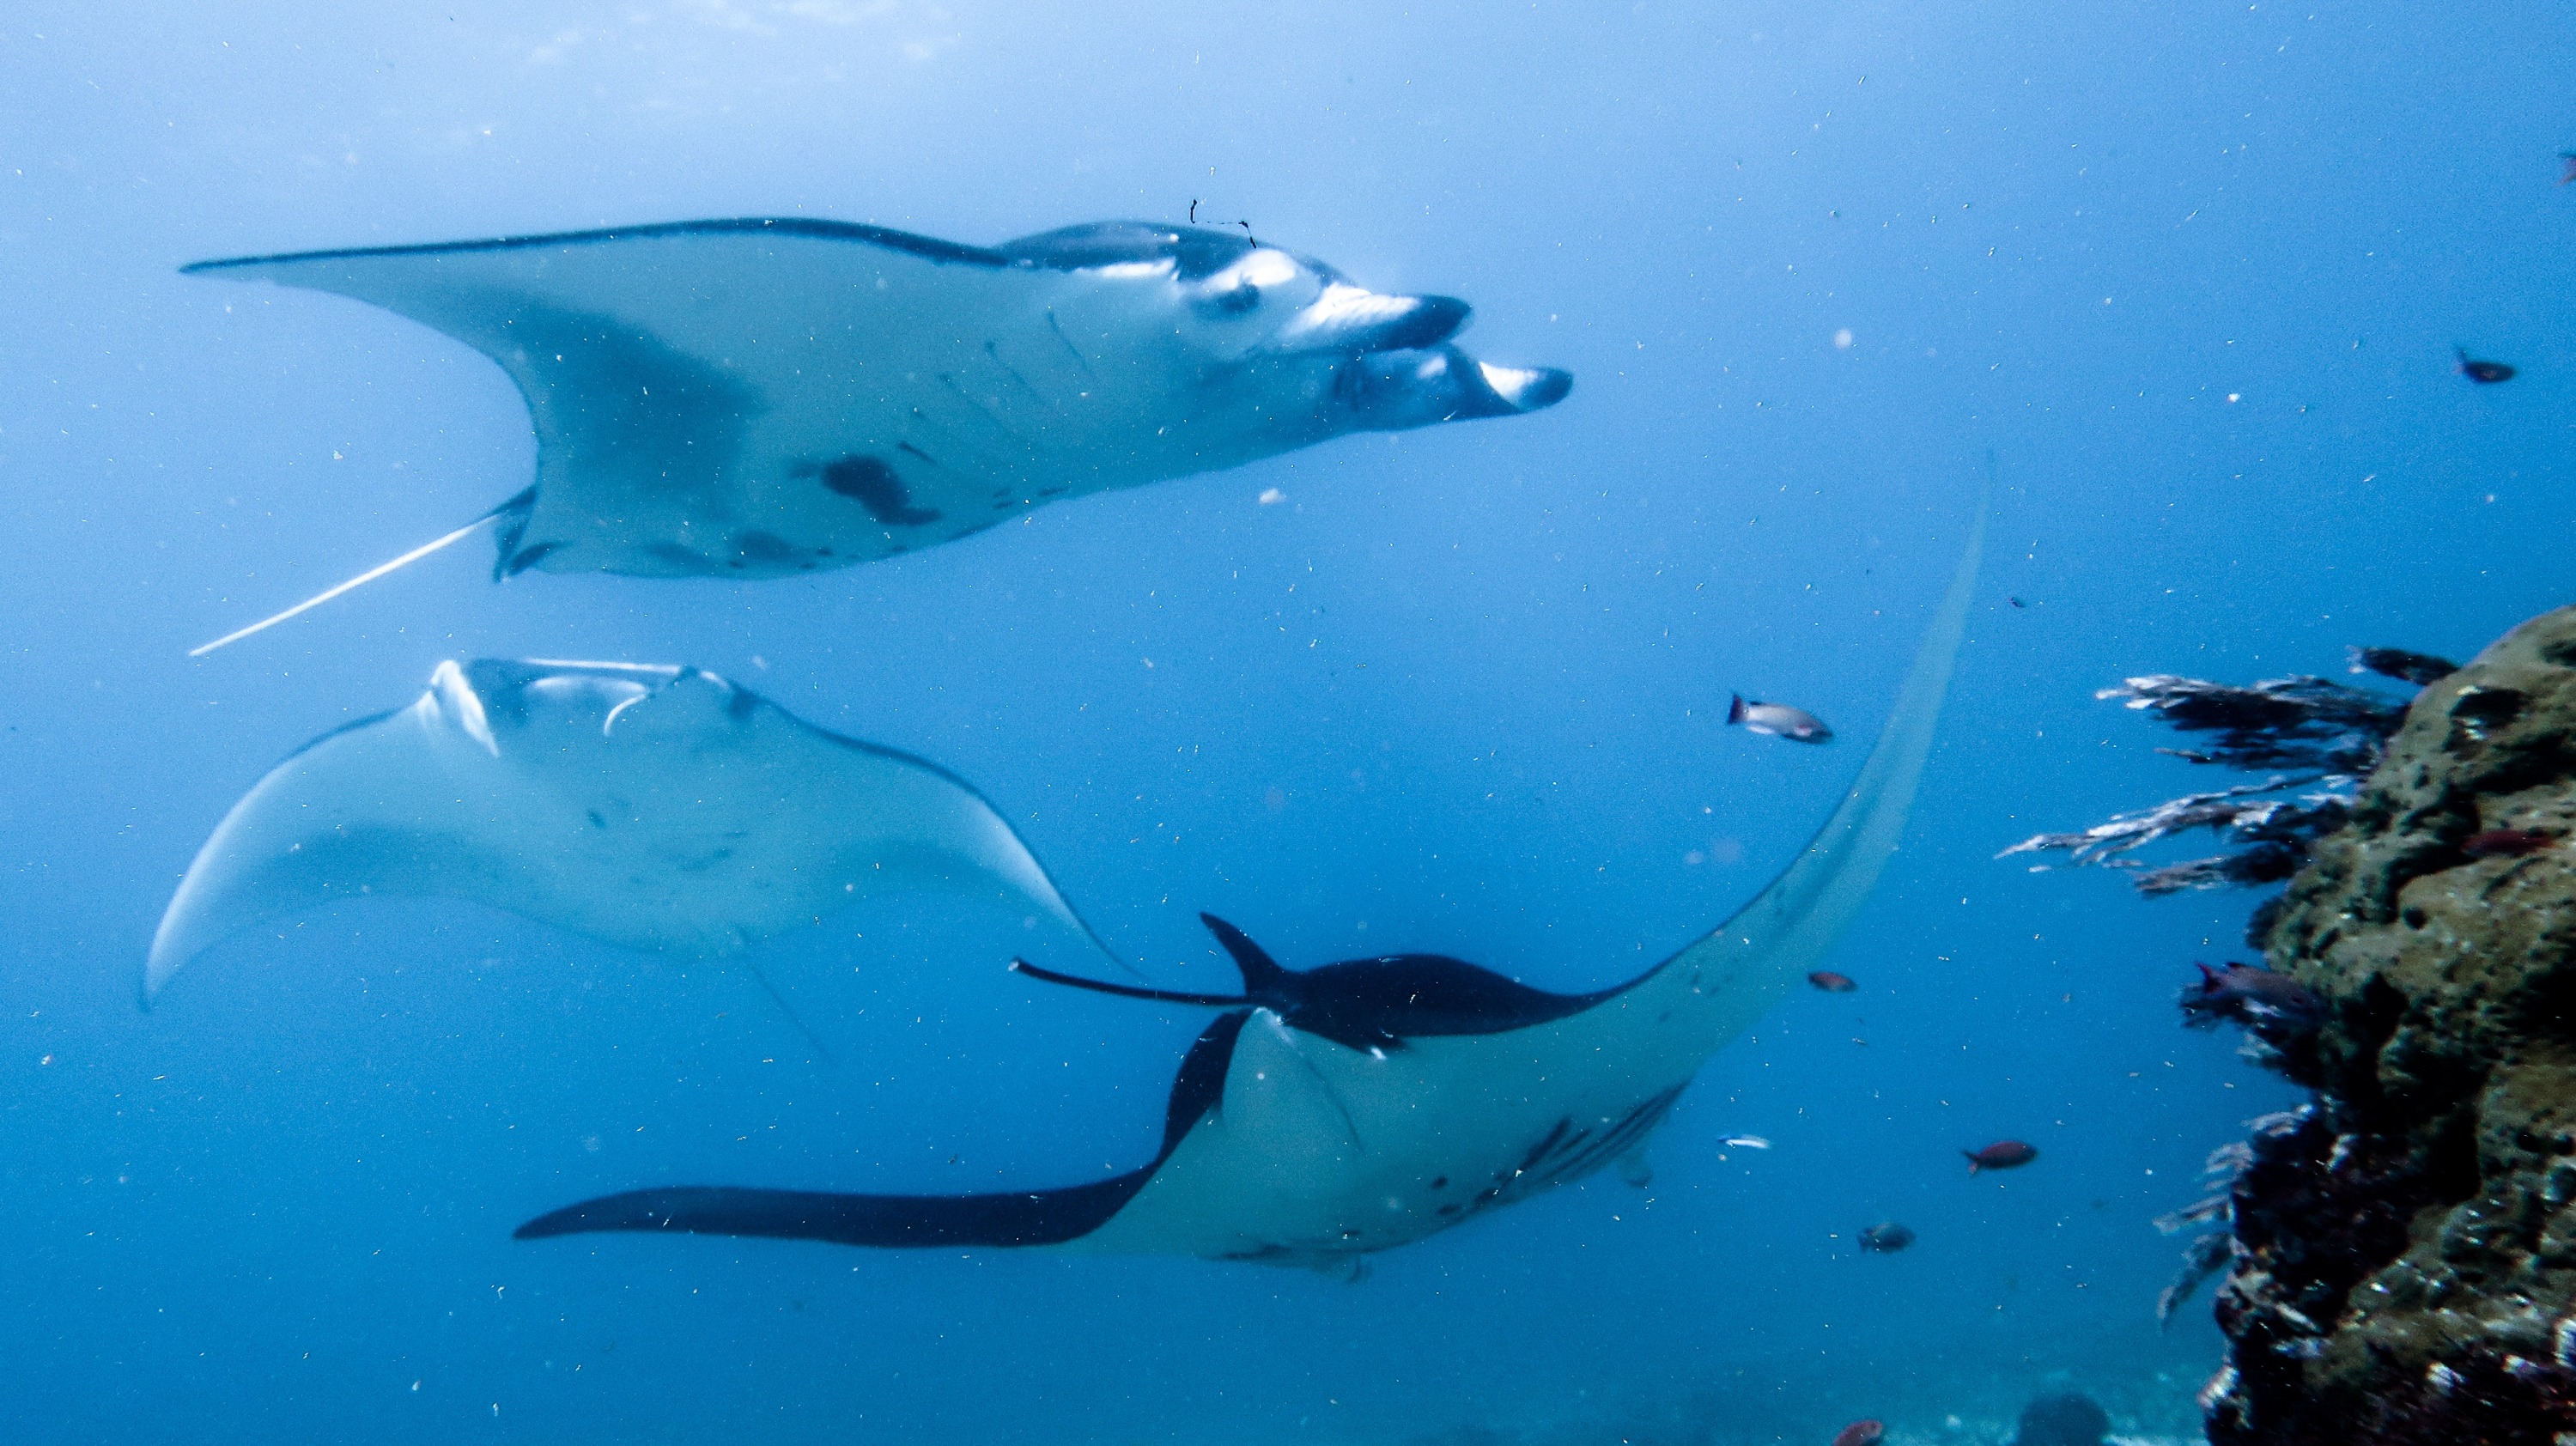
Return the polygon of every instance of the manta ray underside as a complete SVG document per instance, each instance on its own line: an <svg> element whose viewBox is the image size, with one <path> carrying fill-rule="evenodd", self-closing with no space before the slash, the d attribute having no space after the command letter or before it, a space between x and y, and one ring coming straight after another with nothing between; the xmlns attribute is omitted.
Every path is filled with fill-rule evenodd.
<svg viewBox="0 0 2576 1446"><path fill-rule="evenodd" d="M1243 973L1241 995L1189 995L1088 982L1020 965L1039 979L1224 1009L1189 1049L1169 1097L1163 1143L1152 1161L1121 1176L1069 1188L957 1196L894 1196L718 1187L654 1188L585 1201L527 1222L521 1239L604 1231L672 1231L805 1239L864 1246L1039 1246L1090 1252L1168 1253L1339 1269L1580 1176L1638 1150L1709 1056L1815 969L1859 910L1904 831L1972 601L1986 514L1982 503L1961 562L1882 733L1844 801L1785 872L1718 929L1632 981L1589 995L1551 995L1453 958L1401 955L1289 972L1223 921L1208 921Z"/></svg>
<svg viewBox="0 0 2576 1446"><path fill-rule="evenodd" d="M1568 394L1566 373L1485 365L1447 342L1471 314L1461 300L1372 294L1322 263L1227 232L1124 221L1074 226L987 248L836 221L756 218L195 263L184 271L336 292L409 317L480 350L507 370L524 396L539 440L535 483L488 514L499 544L496 577L531 569L652 576L781 577L848 566L963 537L1053 500L1230 467L1358 431L1391 431L1544 409ZM471 525L366 577L471 534Z"/></svg>
<svg viewBox="0 0 2576 1446"><path fill-rule="evenodd" d="M159 925L145 972L147 1002L187 962L223 938L260 923L364 894L462 897L633 949L720 958L881 893L940 892L992 899L1095 939L1000 814L966 782L919 757L815 728L747 690L696 668L611 663L485 660L442 663L416 703L323 735L277 766L231 809L193 861Z"/></svg>

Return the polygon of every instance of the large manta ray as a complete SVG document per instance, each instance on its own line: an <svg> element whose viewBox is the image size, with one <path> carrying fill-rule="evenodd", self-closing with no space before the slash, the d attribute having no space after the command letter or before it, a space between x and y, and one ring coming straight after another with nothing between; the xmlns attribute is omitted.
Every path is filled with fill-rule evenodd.
<svg viewBox="0 0 2576 1446"><path fill-rule="evenodd" d="M1228 232L1123 221L1080 225L985 248L845 222L755 217L394 248L325 251L194 263L183 270L337 292L433 326L498 361L525 396L539 441L535 484L497 508L499 577L533 568L649 576L777 577L847 566L966 536L1047 501L1229 467L1340 436L1539 410L1568 394L1567 373L1487 366L1447 343L1471 312L1455 298L1375 295L1320 262Z"/></svg>
<svg viewBox="0 0 2576 1446"><path fill-rule="evenodd" d="M921 758L819 729L720 677L694 668L611 663L482 660L442 663L415 704L326 733L275 768L232 808L194 859L160 923L145 971L146 1002L183 964L229 934L324 904L371 894L463 897L626 947L716 958L878 894L929 890L998 899L1093 938L998 811L964 781Z"/></svg>
<svg viewBox="0 0 2576 1446"><path fill-rule="evenodd" d="M865 1246L1019 1246L1090 1252L1167 1253L1338 1269L1578 1177L1638 1149L1714 1050L1744 1029L1822 959L1860 908L1901 835L1925 764L1970 605L1985 522L1982 504L1964 556L1881 736L1844 801L1790 867L1722 927L1630 982L1589 995L1546 994L1454 958L1412 955L1340 963L1301 973L1283 969L1229 924L1207 920L1243 973L1242 996L1188 996L1085 982L1109 992L1227 1007L1188 1050L1169 1098L1163 1142L1152 1162L1119 1176L1073 1187L957 1196L891 1196L723 1187L653 1188L586 1201L527 1222L520 1239L603 1231L677 1231L806 1239Z"/></svg>

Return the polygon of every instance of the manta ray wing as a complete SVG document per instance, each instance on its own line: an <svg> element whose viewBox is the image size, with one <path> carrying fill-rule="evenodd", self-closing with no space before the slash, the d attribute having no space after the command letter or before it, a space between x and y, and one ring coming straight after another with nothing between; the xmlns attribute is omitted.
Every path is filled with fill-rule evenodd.
<svg viewBox="0 0 2576 1446"><path fill-rule="evenodd" d="M787 1239L890 1248L989 1246L1033 1247L1062 1244L1090 1233L1128 1202L1149 1172L1142 1170L1086 1185L1033 1191L950 1196L873 1195L732 1187L678 1187L628 1192L583 1202L528 1221L514 1231L514 1238L533 1239L580 1233L664 1231Z"/></svg>
<svg viewBox="0 0 2576 1446"><path fill-rule="evenodd" d="M1991 484L1955 572L1880 737L1844 800L1783 873L1720 927L1644 974L1576 1010L1489 1032L1412 1035L1401 1049L1355 1047L1291 1027L1271 1008L1230 1013L1210 1028L1243 1021L1221 1059L1201 1041L1182 1070L1211 1101L1194 1112L1176 1083L1164 1144L1153 1165L1100 1185L1129 1192L1084 1230L1031 1243L1084 1252L1177 1254L1329 1268L1434 1233L1636 1154L1713 1051L1750 1025L1833 947L1860 911L1906 828L1974 599ZM841 1227L823 1200L850 1199L855 1219L906 1218L937 1197L846 1197L694 1190L644 1192L571 1207L522 1228L522 1236L588 1230L693 1229L882 1244L934 1243ZM972 1196L946 1198L958 1212L992 1209ZM1064 1208L1040 1191L1046 1217ZM742 1208L708 1211L714 1198Z"/></svg>
<svg viewBox="0 0 2576 1446"><path fill-rule="evenodd" d="M1962 556L1877 743L1841 803L1788 868L1718 929L1586 1008L1521 1028L1412 1037L1402 1051L1359 1050L1295 1030L1247 1028L1222 1109L1181 1143L1132 1204L1079 1244L1100 1251L1158 1251L1312 1265L1409 1242L1609 1164L1640 1146L1712 1053L1753 1023L1832 950L1865 904L1908 822L1975 595L1989 499L1982 498Z"/></svg>
<svg viewBox="0 0 2576 1446"><path fill-rule="evenodd" d="M1152 1163L1113 1178L1075 1187L951 1196L871 1195L724 1187L682 1187L626 1192L572 1205L526 1222L513 1233L519 1239L615 1231L667 1231L796 1239L878 1247L981 1246L1037 1247L1068 1244L1089 1235L1125 1207L1185 1137L1218 1104L1247 1011L1233 1011L1207 1025L1186 1055L1168 1100L1164 1142Z"/></svg>
<svg viewBox="0 0 2576 1446"><path fill-rule="evenodd" d="M1073 228L986 250L875 227L807 220L749 219L200 263L185 269L349 295L437 328L496 360L524 394L539 441L536 485L503 507L498 570L603 571L644 576L775 577L845 566L967 535L1048 500L1230 466L1351 432L1538 409L1566 394L1564 374L1484 366L1441 343L1468 315L1463 302L1369 294L1316 263L1213 232L1118 223Z"/></svg>
<svg viewBox="0 0 2576 1446"><path fill-rule="evenodd" d="M922 759L820 730L714 675L683 667L486 661L441 664L427 693L410 707L333 732L281 763L229 812L190 867L162 920L145 972L147 1001L187 961L229 934L334 901L373 894L448 896L472 900L627 947L709 957L729 954L880 893L937 892L992 898L1091 936L1025 846L991 805L963 781Z"/></svg>

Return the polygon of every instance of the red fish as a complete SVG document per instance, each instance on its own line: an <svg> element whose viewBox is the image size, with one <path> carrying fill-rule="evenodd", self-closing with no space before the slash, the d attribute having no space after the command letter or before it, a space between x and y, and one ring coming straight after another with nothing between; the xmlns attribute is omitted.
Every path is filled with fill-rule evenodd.
<svg viewBox="0 0 2576 1446"><path fill-rule="evenodd" d="M1884 1439L1885 1429L1883 1423L1874 1419L1863 1419L1847 1425L1832 1439L1831 1446L1876 1446Z"/></svg>
<svg viewBox="0 0 2576 1446"><path fill-rule="evenodd" d="M1991 1144L1979 1150L1961 1152L1970 1160L1972 1175L1984 1170L1998 1170L2016 1168L2029 1164L2037 1158L2039 1153L2034 1146L2015 1140L2006 1140Z"/></svg>
<svg viewBox="0 0 2576 1446"><path fill-rule="evenodd" d="M1846 975L1831 971L1815 971L1807 976L1809 983L1821 991L1832 993L1844 993L1856 991L1857 984Z"/></svg>
<svg viewBox="0 0 2576 1446"><path fill-rule="evenodd" d="M2560 841L2555 836L2528 829L2499 828L2482 831L2471 836L2461 844L2461 850L2471 858L2521 857L2555 845Z"/></svg>
<svg viewBox="0 0 2576 1446"><path fill-rule="evenodd" d="M2195 964L2203 977L2197 985L2186 987L2179 1002L2184 1012L2186 1027L2206 1028L2226 1018L2247 1025L2268 1042L2277 1044L2315 1030L2327 1016L2326 1006L2318 996L2283 973L2231 961L2223 970L2214 971L2204 964Z"/></svg>

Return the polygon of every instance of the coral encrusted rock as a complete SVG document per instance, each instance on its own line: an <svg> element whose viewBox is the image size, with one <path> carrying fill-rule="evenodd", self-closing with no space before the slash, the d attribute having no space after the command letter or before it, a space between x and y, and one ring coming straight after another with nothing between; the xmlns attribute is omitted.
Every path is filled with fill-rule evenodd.
<svg viewBox="0 0 2576 1446"><path fill-rule="evenodd" d="M2230 1361L2203 1396L2211 1439L2225 1446L2576 1443L2576 607L2526 622L2459 671L2424 688L2353 807L2349 826L2323 840L2291 884L2266 941L2271 963L2324 1000L2325 1022L2289 1066L2319 1093L2311 1109L2265 1122L2235 1189L2236 1259L2217 1301Z"/></svg>

